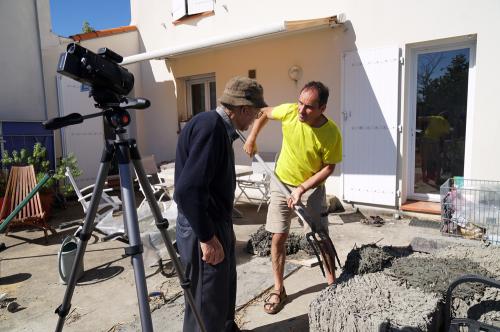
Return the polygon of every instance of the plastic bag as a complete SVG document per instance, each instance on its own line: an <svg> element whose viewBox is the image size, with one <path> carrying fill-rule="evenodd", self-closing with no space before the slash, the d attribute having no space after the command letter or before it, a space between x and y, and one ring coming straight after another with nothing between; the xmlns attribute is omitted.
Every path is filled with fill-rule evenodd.
<svg viewBox="0 0 500 332"><path fill-rule="evenodd" d="M123 220L121 217L118 221L113 218L113 211L111 210L97 223L96 228L97 228L104 233L110 235L108 234L121 233L125 233L124 224Z"/></svg>

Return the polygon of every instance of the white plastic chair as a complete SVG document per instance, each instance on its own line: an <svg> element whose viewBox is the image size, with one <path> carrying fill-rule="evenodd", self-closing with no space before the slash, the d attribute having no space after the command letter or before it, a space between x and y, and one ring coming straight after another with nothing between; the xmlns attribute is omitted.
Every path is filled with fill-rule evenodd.
<svg viewBox="0 0 500 332"><path fill-rule="evenodd" d="M252 203L254 202L258 203L257 213L259 212L262 205L263 204L268 202L270 193L270 177L266 172L263 166L254 157L252 161L252 175L237 178L236 182L240 192L235 201L235 205L244 195L248 201ZM276 161L277 153L271 152L261 152L260 155L270 170L274 171Z"/></svg>
<svg viewBox="0 0 500 332"><path fill-rule="evenodd" d="M122 203L118 196L111 196L106 193L112 191L111 187L103 190L101 198L98 208L98 212L96 216L96 222L100 221L105 215L103 212L108 211L111 209L114 211L120 210ZM77 196L79 201L83 208L83 212L87 213L90 202L92 196L94 185L90 185L81 189L77 185L75 180L71 173L69 167L66 167L65 175L69 180Z"/></svg>
<svg viewBox="0 0 500 332"><path fill-rule="evenodd" d="M161 171L157 173L159 181L160 182L156 185L161 188L166 192L166 196L170 199L173 197L174 183L174 182L171 176L165 171Z"/></svg>
<svg viewBox="0 0 500 332"><path fill-rule="evenodd" d="M141 162L145 171L145 172L148 177L148 181L155 197L159 195L158 201L160 201L165 197L169 199L171 198L168 189L172 186L169 186L167 182L163 182L163 178L162 174L158 170L154 154L141 158ZM145 195L141 184L139 182L140 190L144 197L138 208L138 209L142 209L143 205L147 203L147 199Z"/></svg>

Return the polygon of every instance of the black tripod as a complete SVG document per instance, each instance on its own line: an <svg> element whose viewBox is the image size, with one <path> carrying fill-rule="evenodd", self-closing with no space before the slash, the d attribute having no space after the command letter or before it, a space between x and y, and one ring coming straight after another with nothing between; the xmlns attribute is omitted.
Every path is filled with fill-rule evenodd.
<svg viewBox="0 0 500 332"><path fill-rule="evenodd" d="M183 267L177 257L176 252L167 234L168 220L163 218L159 207L152 190L148 182L146 173L140 161L140 156L135 139L126 139L126 127L130 122L130 115L125 108L145 108L149 106L149 101L142 99L125 99L127 103L116 104L98 105L106 111L85 116L75 113L63 117L50 120L44 124L47 129L57 129L66 126L83 122L84 119L103 116L110 127L114 129L116 137L113 143L107 143L103 151L98 173L89 208L85 217L84 225L78 236L80 240L62 304L55 310L59 317L56 331L62 331L65 319L69 312L71 305L71 300L77 281L77 267L81 264L87 244L94 228L94 222L105 183L113 156L116 155L118 160L123 209L124 224L129 241L129 247L125 248L125 254L131 257L133 267L141 321L142 331L153 331L151 315L148 300L148 294L142 255L143 249L140 236L130 163L132 163L154 217L157 227L160 232L176 271L185 296L195 315L201 331L206 331L204 324L198 311L195 306L190 287L190 281L185 275Z"/></svg>

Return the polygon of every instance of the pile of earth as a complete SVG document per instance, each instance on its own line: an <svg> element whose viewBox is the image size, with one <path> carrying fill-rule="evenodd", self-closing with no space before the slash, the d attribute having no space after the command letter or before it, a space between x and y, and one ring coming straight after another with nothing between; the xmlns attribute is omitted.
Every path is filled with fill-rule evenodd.
<svg viewBox="0 0 500 332"><path fill-rule="evenodd" d="M250 238L247 243L247 252L261 257L270 256L271 252L272 235L273 234L266 230L264 226L261 226L256 232L250 235ZM285 245L286 247L286 254L289 255L295 254L301 250L308 254L313 256L314 252L304 236L291 232L288 237Z"/></svg>

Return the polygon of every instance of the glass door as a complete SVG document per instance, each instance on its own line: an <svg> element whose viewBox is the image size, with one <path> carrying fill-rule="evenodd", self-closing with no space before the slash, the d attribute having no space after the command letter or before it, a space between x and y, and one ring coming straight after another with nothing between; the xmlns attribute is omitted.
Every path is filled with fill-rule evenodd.
<svg viewBox="0 0 500 332"><path fill-rule="evenodd" d="M413 126L412 130L413 146L413 164L410 195L417 199L430 200L439 200L439 187L447 179L454 176L463 176L464 170L465 145L471 47L463 47L445 48L443 47L417 51L414 64L413 87Z"/></svg>

